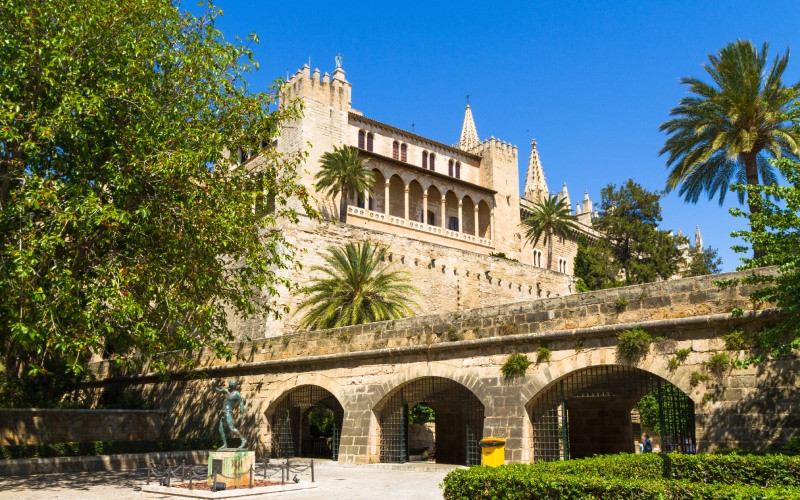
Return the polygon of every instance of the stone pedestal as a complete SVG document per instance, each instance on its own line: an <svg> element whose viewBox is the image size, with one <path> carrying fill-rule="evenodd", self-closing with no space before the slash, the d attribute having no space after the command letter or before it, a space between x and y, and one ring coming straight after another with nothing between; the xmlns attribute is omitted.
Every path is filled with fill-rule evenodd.
<svg viewBox="0 0 800 500"><path fill-rule="evenodd" d="M221 482L225 483L227 487L235 486L248 485L250 478L250 468L255 462L255 452L253 451L230 449L232 450L212 451L209 452L208 472L209 476L208 483L211 484L213 480L213 468L214 460L221 460L221 468L220 472L217 476L217 482Z"/></svg>

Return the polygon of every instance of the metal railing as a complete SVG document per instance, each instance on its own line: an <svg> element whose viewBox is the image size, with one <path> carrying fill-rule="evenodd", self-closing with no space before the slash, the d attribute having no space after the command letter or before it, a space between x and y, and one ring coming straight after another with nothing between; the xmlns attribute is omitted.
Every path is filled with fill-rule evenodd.
<svg viewBox="0 0 800 500"><path fill-rule="evenodd" d="M315 482L314 460L311 460L308 464L296 463L292 464L290 459L276 462L267 458L260 462L256 461L246 472L233 476L228 476L216 470L209 476L207 464L195 465L187 465L185 461L178 465L158 465L152 461L148 462L146 484L150 485L151 481L156 481L159 485L170 487L173 480L178 480L182 483L188 482L188 489L194 489L194 481L204 482L212 478L211 491L215 492L219 487L218 481L220 477L227 479L240 480L244 475L249 475L248 487L253 488L254 480L259 479L266 480L280 473L281 477L280 482L281 486L290 481L296 483L300 481L300 475L308 471L310 475L311 482Z"/></svg>

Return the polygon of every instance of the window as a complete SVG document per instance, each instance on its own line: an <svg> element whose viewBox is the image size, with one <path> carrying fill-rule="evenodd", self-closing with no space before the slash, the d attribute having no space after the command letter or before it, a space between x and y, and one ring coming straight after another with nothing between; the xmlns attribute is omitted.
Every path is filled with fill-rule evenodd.
<svg viewBox="0 0 800 500"><path fill-rule="evenodd" d="M458 218L454 216L452 216L448 218L448 229L454 231L458 231L458 227L459 223Z"/></svg>
<svg viewBox="0 0 800 500"><path fill-rule="evenodd" d="M427 214L427 219L428 219L427 223L430 225L435 225L435 215L432 211L428 211Z"/></svg>
<svg viewBox="0 0 800 500"><path fill-rule="evenodd" d="M357 207L360 208L364 208L365 206L363 193L358 193L356 197L357 198L356 203Z"/></svg>
<svg viewBox="0 0 800 500"><path fill-rule="evenodd" d="M425 169L429 168L428 167L428 153L427 151L423 151L422 156L422 167Z"/></svg>
<svg viewBox="0 0 800 500"><path fill-rule="evenodd" d="M460 162L456 162L455 165L455 177L460 179L460 169L461 167Z"/></svg>
<svg viewBox="0 0 800 500"><path fill-rule="evenodd" d="M372 133L368 133L366 139L367 139L366 144L367 148L366 146L367 151L373 151L373 143L374 137Z"/></svg>
<svg viewBox="0 0 800 500"><path fill-rule="evenodd" d="M404 142L400 147L400 160L404 162L407 162L407 146Z"/></svg>
<svg viewBox="0 0 800 500"><path fill-rule="evenodd" d="M358 148L360 149L364 149L365 147L365 132L361 129L358 134Z"/></svg>
<svg viewBox="0 0 800 500"><path fill-rule="evenodd" d="M566 259L560 258L558 260L558 268L559 272L567 274L567 263Z"/></svg>
<svg viewBox="0 0 800 500"><path fill-rule="evenodd" d="M448 175L452 177L454 173L454 164L453 160L449 160L448 167Z"/></svg>
<svg viewBox="0 0 800 500"><path fill-rule="evenodd" d="M429 168L431 171L435 171L435 158L436 158L434 153L431 153L429 156Z"/></svg>
<svg viewBox="0 0 800 500"><path fill-rule="evenodd" d="M398 141L394 141L392 147L392 158L396 160L400 159L399 158L399 145Z"/></svg>
<svg viewBox="0 0 800 500"><path fill-rule="evenodd" d="M542 266L542 252L539 250L533 250L533 266L541 268Z"/></svg>

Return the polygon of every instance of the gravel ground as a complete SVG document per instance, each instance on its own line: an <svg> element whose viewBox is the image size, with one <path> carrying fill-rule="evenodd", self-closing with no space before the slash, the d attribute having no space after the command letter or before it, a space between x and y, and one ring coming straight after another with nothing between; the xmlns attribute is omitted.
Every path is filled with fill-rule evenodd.
<svg viewBox="0 0 800 500"><path fill-rule="evenodd" d="M438 465L381 465L348 467L325 461L315 463L317 489L266 495L262 497L274 498L318 500L336 498L344 498L348 500L375 499L401 499L416 500L442 498L439 485L446 474L454 466ZM53 474L23 477L0 477L0 499L26 500L31 499L60 499L117 500L170 498L165 495L143 493L139 490L146 480L146 471L121 471L72 474ZM309 480L307 475L302 480Z"/></svg>

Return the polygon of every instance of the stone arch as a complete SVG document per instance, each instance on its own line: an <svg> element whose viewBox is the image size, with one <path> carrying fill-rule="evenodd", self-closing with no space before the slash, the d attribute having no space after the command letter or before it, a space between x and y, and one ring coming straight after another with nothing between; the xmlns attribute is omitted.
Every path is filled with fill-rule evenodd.
<svg viewBox="0 0 800 500"><path fill-rule="evenodd" d="M399 175L395 174L389 178L389 215L403 218L405 210L405 189L406 183Z"/></svg>
<svg viewBox="0 0 800 500"><path fill-rule="evenodd" d="M379 169L373 167L373 171L375 174L375 181L372 187L371 203L368 206L371 210L383 213L385 209L385 185L386 179L384 173Z"/></svg>
<svg viewBox="0 0 800 500"><path fill-rule="evenodd" d="M635 443L643 430L638 422L631 418L637 403L646 396L658 398L661 425L666 424L661 434L660 443L662 450L694 453L698 446L696 435L697 422L695 417L696 403L687 390L671 381L681 382L680 378L666 371L666 361L645 360L641 365L619 362L613 349L604 348L576 355L554 363L546 370L539 370L519 391L528 416L522 435L531 451L530 456L534 461L576 458L606 453L635 452Z"/></svg>
<svg viewBox="0 0 800 500"><path fill-rule="evenodd" d="M420 222L424 222L423 205L423 190L422 186L418 180L414 179L409 184L409 219Z"/></svg>
<svg viewBox="0 0 800 500"><path fill-rule="evenodd" d="M458 211L459 199L455 192L449 189L445 194L445 228L455 231L458 231Z"/></svg>
<svg viewBox="0 0 800 500"><path fill-rule="evenodd" d="M478 204L478 236L487 239L491 239L491 211L490 204L485 200L481 200Z"/></svg>
<svg viewBox="0 0 800 500"><path fill-rule="evenodd" d="M462 231L470 235L475 235L475 225L476 221L475 214L475 204L470 196L467 195L462 198L462 210L463 216L462 227Z"/></svg>
<svg viewBox="0 0 800 500"><path fill-rule="evenodd" d="M426 223L435 226L441 226L442 217L441 208L441 200L442 196L441 192L437 186L432 185L427 189L428 197L428 215L426 215Z"/></svg>
<svg viewBox="0 0 800 500"><path fill-rule="evenodd" d="M265 406L264 415L270 417L281 400L286 397L291 390L302 385L312 385L321 387L332 394L342 405L346 410L348 403L348 399L341 384L335 379L319 373L300 373L276 384L274 387L268 387L267 392L271 399L265 401Z"/></svg>

